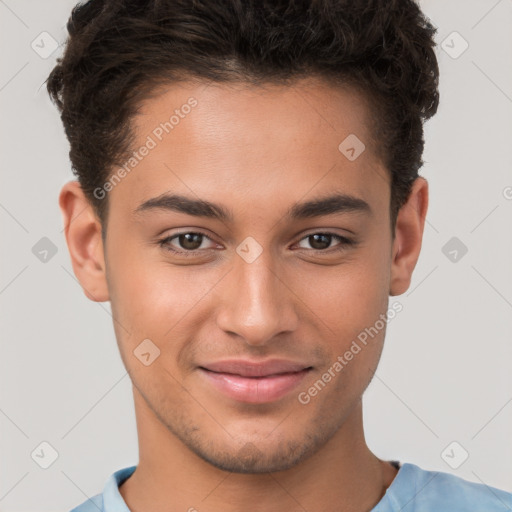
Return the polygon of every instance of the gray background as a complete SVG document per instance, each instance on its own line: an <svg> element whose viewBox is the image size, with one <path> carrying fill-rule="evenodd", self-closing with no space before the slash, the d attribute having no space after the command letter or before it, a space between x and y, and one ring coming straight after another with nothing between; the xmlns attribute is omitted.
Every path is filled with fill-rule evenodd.
<svg viewBox="0 0 512 512"><path fill-rule="evenodd" d="M426 124L423 176L430 182L430 203L423 247L410 290L398 298L404 309L389 325L382 362L364 398L366 435L370 448L381 458L398 459L512 491L512 228L512 40L512 0L424 0L420 5L438 29L437 42L447 41L437 49L441 71L441 103L438 114ZM68 145L56 110L47 97L44 82L62 48L47 56L53 38L60 46L66 40L65 23L75 1L0 0L0 35L3 52L0 74L1 130L1 162L0 219L3 249L0 270L1 342L0 373L0 511L18 512L68 510L102 490L108 476L119 468L137 463L138 451L130 381L121 362L113 331L109 304L88 301L74 277L62 229L62 221L57 202L60 187L72 177L68 157ZM45 236L58 250L43 263L31 250ZM452 246L442 250L453 236L469 250L453 262ZM41 442L47 441L59 456L46 470L39 466L51 455ZM454 30L470 45L460 56L463 42Z"/></svg>

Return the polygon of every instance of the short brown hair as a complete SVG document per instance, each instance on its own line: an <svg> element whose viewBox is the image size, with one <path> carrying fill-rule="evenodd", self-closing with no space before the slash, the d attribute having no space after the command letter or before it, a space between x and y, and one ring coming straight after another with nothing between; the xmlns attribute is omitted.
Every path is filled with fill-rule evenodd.
<svg viewBox="0 0 512 512"><path fill-rule="evenodd" d="M295 78L316 76L353 85L363 92L372 106L373 139L379 142L378 152L383 163L391 174L391 196L390 213L393 235L397 213L408 197L423 161L423 121L436 113L439 101L437 59L434 51L436 30L413 0L92 0L75 6L67 25L69 34L64 53L48 77L47 90L58 107L70 145L70 157L75 174L104 227L106 222L108 198L98 200L93 191L106 182L114 165L121 165L129 154L134 135L129 122L155 85L183 80L187 77L208 81L243 81L257 84L267 82L285 83Z"/></svg>

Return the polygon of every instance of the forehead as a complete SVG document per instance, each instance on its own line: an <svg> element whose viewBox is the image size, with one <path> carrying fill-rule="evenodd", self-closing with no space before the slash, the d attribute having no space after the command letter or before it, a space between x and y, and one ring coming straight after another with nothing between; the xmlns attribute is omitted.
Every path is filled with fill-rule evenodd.
<svg viewBox="0 0 512 512"><path fill-rule="evenodd" d="M159 124L171 121L173 135L182 134L189 145L195 145L205 149L227 143L231 146L245 144L247 151L258 142L265 142L269 148L279 148L280 154L288 148L297 148L297 143L309 141L323 142L319 149L330 148L333 142L351 133L365 141L368 151L373 149L371 140L373 123L371 113L364 95L352 87L331 85L317 78L307 78L292 82L288 85L269 84L255 85L239 82L214 83L184 82L158 88L151 97L140 105L139 114L132 122L135 133L140 137L156 131L155 136L159 138ZM164 133L160 133L166 140L167 131L162 127ZM189 117L193 119L187 122L182 122ZM194 122L198 117L201 122Z"/></svg>
<svg viewBox="0 0 512 512"><path fill-rule="evenodd" d="M238 83L207 83L184 82L163 88L141 105L132 125L135 137L132 149L139 155L120 185L111 190L111 200L121 199L133 209L143 201L169 191L177 192L206 200L215 198L216 202L243 201L246 207L252 202L261 208L286 202L294 202L304 195L323 195L332 190L350 193L368 201L380 199L388 205L389 177L376 158L371 137L373 127L370 112L363 96L354 89L335 87L321 81L308 79L285 85L267 84L260 86ZM351 160L345 150L355 148L357 158Z"/></svg>

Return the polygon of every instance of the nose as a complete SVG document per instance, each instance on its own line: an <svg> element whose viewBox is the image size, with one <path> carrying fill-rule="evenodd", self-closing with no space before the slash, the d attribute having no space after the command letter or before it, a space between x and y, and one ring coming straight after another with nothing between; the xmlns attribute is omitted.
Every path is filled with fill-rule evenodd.
<svg viewBox="0 0 512 512"><path fill-rule="evenodd" d="M256 260L249 263L236 255L233 268L224 283L219 297L220 303L217 316L217 326L233 336L237 335L245 341L248 345L261 346L271 343L277 335L292 332L297 328L298 318L295 306L297 300L286 277L271 260L271 256L268 250L262 253Z"/></svg>

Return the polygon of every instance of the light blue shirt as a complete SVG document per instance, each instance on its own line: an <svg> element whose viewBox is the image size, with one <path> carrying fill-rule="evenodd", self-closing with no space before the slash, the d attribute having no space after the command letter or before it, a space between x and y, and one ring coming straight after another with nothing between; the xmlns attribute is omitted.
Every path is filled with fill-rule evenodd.
<svg viewBox="0 0 512 512"><path fill-rule="evenodd" d="M424 470L414 464L403 463L394 479L383 497L370 512L512 512L512 493L507 492L484 484L470 482L454 475L442 472ZM130 512L119 491L118 486L134 472L136 465L118 470L109 477L102 494L98 494L75 508L70 512Z"/></svg>

